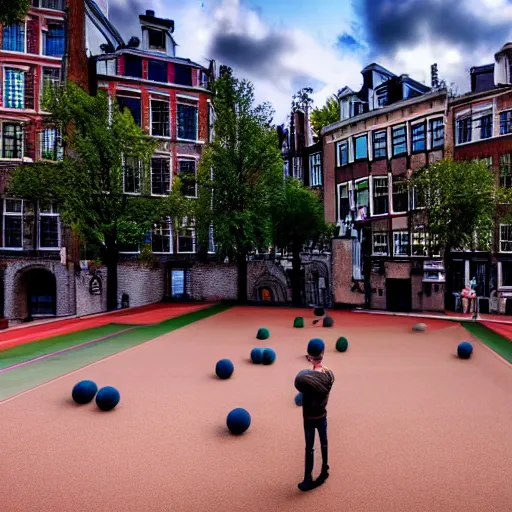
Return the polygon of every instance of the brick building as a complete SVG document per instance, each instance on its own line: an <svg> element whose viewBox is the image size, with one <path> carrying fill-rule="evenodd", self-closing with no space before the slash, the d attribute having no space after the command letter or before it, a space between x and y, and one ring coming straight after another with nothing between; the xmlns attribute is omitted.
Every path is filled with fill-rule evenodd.
<svg viewBox="0 0 512 512"><path fill-rule="evenodd" d="M159 146L152 157L149 171L151 196L156 200L168 195L172 186L174 176L179 176L183 184L183 192L186 197L197 198L197 167L204 148L210 137L213 113L208 86L210 70L188 59L176 56L176 42L173 36L174 21L156 17L153 10L139 16L142 37L132 37L128 43L116 48L112 45L102 45L103 53L90 58L90 80L92 93L99 89L107 92L121 107L129 110L137 124L146 132L159 141ZM194 261L197 249L194 219L168 219L154 225L146 241L151 243L153 254L157 255L160 261L168 263L168 292L172 297L187 294L187 271ZM126 161L124 171L124 190L126 194L141 195L141 180L143 175L140 162ZM123 258L128 261L135 258L141 247L126 246L122 248ZM213 251L213 239L208 250Z"/></svg>
<svg viewBox="0 0 512 512"><path fill-rule="evenodd" d="M338 223L339 234L332 243L333 283L333 302L340 306L361 306L398 311L423 310L442 310L444 305L444 271L439 260L427 260L427 253L430 237L414 192L404 187L406 177L412 172L444 157L444 132L447 95L445 89L427 87L405 75L397 76L377 64L371 64L362 70L363 86L358 93L346 87L338 92L341 114L340 121L323 129L324 206L326 222Z"/></svg>
<svg viewBox="0 0 512 512"><path fill-rule="evenodd" d="M468 94L451 99L447 122L446 136L453 142L449 145L449 154L455 159L474 160L485 160L495 175L497 184L508 188L512 187L512 83L510 72L512 61L512 44L507 44L495 55L495 63L471 68L471 90ZM452 253L452 280L448 285L450 293L458 293L472 278L476 279L481 312L512 312L512 224L503 217L510 209L503 205L496 214L496 221L492 239L492 247L490 251L467 250ZM455 300L448 306L452 309L457 308L460 302Z"/></svg>

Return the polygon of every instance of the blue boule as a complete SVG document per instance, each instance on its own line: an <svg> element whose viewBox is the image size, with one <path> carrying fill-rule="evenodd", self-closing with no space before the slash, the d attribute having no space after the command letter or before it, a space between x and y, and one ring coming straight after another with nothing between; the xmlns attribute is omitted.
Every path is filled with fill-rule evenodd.
<svg viewBox="0 0 512 512"><path fill-rule="evenodd" d="M472 345L469 342L466 341L462 342L458 345L457 353L459 358L464 359L468 359L472 356L473 349Z"/></svg>
<svg viewBox="0 0 512 512"><path fill-rule="evenodd" d="M234 366L232 362L228 359L223 359L217 362L215 372L216 370L216 375L221 379L226 379L230 378L233 373L234 369Z"/></svg>
<svg viewBox="0 0 512 512"><path fill-rule="evenodd" d="M274 363L276 358L276 353L273 349L269 348L265 348L263 351L262 362L263 365L270 365Z"/></svg>
<svg viewBox="0 0 512 512"><path fill-rule="evenodd" d="M303 402L303 393L298 393L295 397L295 402L296 406L301 407Z"/></svg>
<svg viewBox="0 0 512 512"><path fill-rule="evenodd" d="M318 338L312 338L308 344L307 351L308 354L312 356L318 356L323 353L325 349L325 346L324 341Z"/></svg>
<svg viewBox="0 0 512 512"><path fill-rule="evenodd" d="M107 386L102 388L101 388L96 396L96 403L99 409L103 411L110 411L116 407L120 400L120 395L119 391L115 388L111 386Z"/></svg>
<svg viewBox="0 0 512 512"><path fill-rule="evenodd" d="M231 433L235 435L241 435L248 429L251 424L251 417L248 411L242 408L233 409L228 415L226 422L228 428Z"/></svg>
<svg viewBox="0 0 512 512"><path fill-rule="evenodd" d="M74 401L78 404L83 405L91 402L96 394L98 389L96 383L90 380L83 380L75 385L72 391L72 397Z"/></svg>
<svg viewBox="0 0 512 512"><path fill-rule="evenodd" d="M261 348L253 348L250 355L251 359L251 361L255 364L260 364L262 363L263 355L263 349Z"/></svg>

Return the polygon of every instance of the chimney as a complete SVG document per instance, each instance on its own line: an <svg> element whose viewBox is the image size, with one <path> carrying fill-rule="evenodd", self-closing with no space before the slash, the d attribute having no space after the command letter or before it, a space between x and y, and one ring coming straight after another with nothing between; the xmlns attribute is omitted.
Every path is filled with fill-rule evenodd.
<svg viewBox="0 0 512 512"><path fill-rule="evenodd" d="M65 71L65 80L74 82L88 92L89 87L88 64L86 53L86 29L85 0L67 0L67 11L66 44L66 53L63 60L63 67Z"/></svg>
<svg viewBox="0 0 512 512"><path fill-rule="evenodd" d="M155 17L155 11L153 10L146 10L146 16L151 17Z"/></svg>
<svg viewBox="0 0 512 512"><path fill-rule="evenodd" d="M439 87L439 81L438 68L437 63L434 63L431 67L431 88L435 88Z"/></svg>

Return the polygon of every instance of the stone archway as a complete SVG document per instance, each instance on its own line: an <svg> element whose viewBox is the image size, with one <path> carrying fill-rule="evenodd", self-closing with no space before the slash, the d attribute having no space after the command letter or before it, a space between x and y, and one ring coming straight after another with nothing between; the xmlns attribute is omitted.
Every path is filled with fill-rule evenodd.
<svg viewBox="0 0 512 512"><path fill-rule="evenodd" d="M305 292L307 304L314 304L320 306L326 306L329 302L328 298L329 294L329 274L327 266L324 262L318 261L312 261L310 262L304 262L305 272Z"/></svg>
<svg viewBox="0 0 512 512"><path fill-rule="evenodd" d="M42 317L55 316L57 304L56 281L55 275L51 271L44 267L37 266L35 267L31 266L23 269L17 273L14 285L15 311L16 317L22 319L29 317Z"/></svg>

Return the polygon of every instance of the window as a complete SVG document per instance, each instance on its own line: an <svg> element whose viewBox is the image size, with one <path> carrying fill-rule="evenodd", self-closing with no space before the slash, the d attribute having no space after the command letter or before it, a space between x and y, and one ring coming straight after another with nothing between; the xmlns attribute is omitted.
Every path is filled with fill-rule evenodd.
<svg viewBox="0 0 512 512"><path fill-rule="evenodd" d="M289 161L285 160L283 164L283 170L285 178L290 176L289 171Z"/></svg>
<svg viewBox="0 0 512 512"><path fill-rule="evenodd" d="M21 124L9 123L3 123L2 144L2 158L11 159L19 159L23 158L23 128Z"/></svg>
<svg viewBox="0 0 512 512"><path fill-rule="evenodd" d="M360 160L368 158L367 143L367 136L366 135L359 137L355 138L355 158L356 160Z"/></svg>
<svg viewBox="0 0 512 512"><path fill-rule="evenodd" d="M19 23L3 27L2 36L2 49L6 51L23 52L25 51L25 23Z"/></svg>
<svg viewBox="0 0 512 512"><path fill-rule="evenodd" d="M184 218L182 221L181 226L178 233L178 253L194 253L195 251L196 240L195 239L195 224L192 218L191 220Z"/></svg>
<svg viewBox="0 0 512 512"><path fill-rule="evenodd" d="M138 78L142 78L142 58L138 57L128 54L124 54L124 76L129 77Z"/></svg>
<svg viewBox="0 0 512 512"><path fill-rule="evenodd" d="M467 116L456 120L456 128L457 144L468 143L466 142L471 142L472 138L472 120L471 116Z"/></svg>
<svg viewBox="0 0 512 512"><path fill-rule="evenodd" d="M47 56L56 57L63 57L65 52L65 45L64 24L54 24L48 24L47 30L43 31L43 54Z"/></svg>
<svg viewBox="0 0 512 512"><path fill-rule="evenodd" d="M363 114L364 110L364 108L363 103L359 102L354 102L353 105L354 116L357 116Z"/></svg>
<svg viewBox="0 0 512 512"><path fill-rule="evenodd" d="M60 85L60 68L43 68L42 75L41 89L42 97L43 109L45 100L49 98L53 93Z"/></svg>
<svg viewBox="0 0 512 512"><path fill-rule="evenodd" d="M389 205L388 182L388 176L384 177L373 177L372 181L373 189L373 215L377 215L386 214L389 212Z"/></svg>
<svg viewBox="0 0 512 512"><path fill-rule="evenodd" d="M160 61L148 60L148 79L152 81L164 83L168 83L167 63Z"/></svg>
<svg viewBox="0 0 512 512"><path fill-rule="evenodd" d="M426 131L424 123L420 123L412 126L411 130L412 136L412 151L414 152L425 151L426 147Z"/></svg>
<svg viewBox="0 0 512 512"><path fill-rule="evenodd" d="M38 241L39 249L58 249L60 246L60 220L59 213L55 205L52 204L48 205L39 205L39 224Z"/></svg>
<svg viewBox="0 0 512 512"><path fill-rule="evenodd" d="M135 122L139 126L141 126L141 102L139 98L134 98L121 96L117 96L117 100L119 107L122 113L127 108L130 112Z"/></svg>
<svg viewBox="0 0 512 512"><path fill-rule="evenodd" d="M4 199L3 222L3 247L9 249L23 249L23 215L24 205L22 200L16 199Z"/></svg>
<svg viewBox="0 0 512 512"><path fill-rule="evenodd" d="M387 256L389 253L389 247L388 232L377 232L373 234L373 256Z"/></svg>
<svg viewBox="0 0 512 512"><path fill-rule="evenodd" d="M149 46L152 49L166 49L166 35L163 30L149 29L147 30L148 34Z"/></svg>
<svg viewBox="0 0 512 512"><path fill-rule="evenodd" d="M215 254L216 250L215 246L214 233L214 229L212 224L209 228L208 253L211 254Z"/></svg>
<svg viewBox="0 0 512 512"><path fill-rule="evenodd" d="M479 118L480 126L480 139L484 139L491 138L492 136L492 113L485 113L487 114L483 115Z"/></svg>
<svg viewBox="0 0 512 512"><path fill-rule="evenodd" d="M185 274L185 270L179 269L173 269L171 272L171 291L172 297L176 298L180 298L185 295L186 285Z"/></svg>
<svg viewBox="0 0 512 512"><path fill-rule="evenodd" d="M302 158L300 157L294 157L293 160L293 177L297 179L301 180L303 179L302 166Z"/></svg>
<svg viewBox="0 0 512 512"><path fill-rule="evenodd" d="M500 155L500 187L512 188L512 154L504 154Z"/></svg>
<svg viewBox="0 0 512 512"><path fill-rule="evenodd" d="M499 285L501 287L508 287L508 288L512 287L512 261L503 261L499 263L501 270L501 279Z"/></svg>
<svg viewBox="0 0 512 512"><path fill-rule="evenodd" d="M169 219L167 221L156 223L153 225L151 238L152 250L155 253L171 253L171 224Z"/></svg>
<svg viewBox="0 0 512 512"><path fill-rule="evenodd" d="M500 135L504 135L512 133L512 111L505 111L507 112L502 112L500 115Z"/></svg>
<svg viewBox="0 0 512 512"><path fill-rule="evenodd" d="M339 208L339 220L342 222L347 222L350 218L350 214L352 207L352 197L351 199L352 191L351 182L338 185L339 201L338 200Z"/></svg>
<svg viewBox="0 0 512 512"><path fill-rule="evenodd" d="M180 178L182 182L182 192L185 197L197 197L197 191L196 168L196 161L191 159L185 160L179 160L178 165Z"/></svg>
<svg viewBox="0 0 512 512"><path fill-rule="evenodd" d="M352 243L352 274L353 280L359 281L365 279L362 270L362 248L363 234L363 230L358 230L357 234L357 238L353 238Z"/></svg>
<svg viewBox="0 0 512 512"><path fill-rule="evenodd" d="M345 142L338 143L337 147L338 149L338 166L344 166L348 164L348 144L345 140Z"/></svg>
<svg viewBox="0 0 512 512"><path fill-rule="evenodd" d="M428 256L428 246L426 234L423 228L416 228L412 234L412 256Z"/></svg>
<svg viewBox="0 0 512 512"><path fill-rule="evenodd" d="M151 191L153 195L168 195L170 191L170 180L171 176L170 169L170 163L169 158L152 158L151 163Z"/></svg>
<svg viewBox="0 0 512 512"><path fill-rule="evenodd" d="M98 75L117 76L117 59L106 59L104 60L98 60L96 63L96 70Z"/></svg>
<svg viewBox="0 0 512 512"><path fill-rule="evenodd" d="M59 161L63 159L63 151L62 140L61 135L59 130L55 128L45 128L41 133L41 158L44 160Z"/></svg>
<svg viewBox="0 0 512 512"><path fill-rule="evenodd" d="M4 68L4 106L7 108L23 109L25 104L25 73L19 69Z"/></svg>
<svg viewBox="0 0 512 512"><path fill-rule="evenodd" d="M355 183L355 196L356 216L356 220L366 220L367 216L369 200L369 179L365 179L361 181Z"/></svg>
<svg viewBox="0 0 512 512"><path fill-rule="evenodd" d="M165 101L155 100L151 100L150 104L151 114L151 136L170 137L170 119L169 102Z"/></svg>
<svg viewBox="0 0 512 512"><path fill-rule="evenodd" d="M430 121L430 127L431 147L432 149L442 147L444 146L444 123L443 119L435 119Z"/></svg>
<svg viewBox="0 0 512 512"><path fill-rule="evenodd" d="M476 159L474 160L477 162L485 163L487 167L491 170L493 165L493 161L492 156L488 156L490 157L484 157Z"/></svg>
<svg viewBox="0 0 512 512"><path fill-rule="evenodd" d="M376 93L377 103L377 107L383 107L387 105L388 101L388 92L387 87Z"/></svg>
<svg viewBox="0 0 512 512"><path fill-rule="evenodd" d="M187 86L193 86L192 79L192 70L189 66L185 66L177 64L175 64L174 69L174 83Z"/></svg>
<svg viewBox="0 0 512 512"><path fill-rule="evenodd" d="M500 224L500 249L499 247L500 252L512 252L512 224Z"/></svg>
<svg viewBox="0 0 512 512"><path fill-rule="evenodd" d="M384 131L373 132L373 153L374 159L386 158L387 154L387 134L386 130L382 130Z"/></svg>
<svg viewBox="0 0 512 512"><path fill-rule="evenodd" d="M316 153L309 156L309 160L310 168L310 186L322 186L322 166L321 153Z"/></svg>
<svg viewBox="0 0 512 512"><path fill-rule="evenodd" d="M393 252L394 256L404 256L408 255L409 249L409 235L408 231L397 231L393 233Z"/></svg>
<svg viewBox="0 0 512 512"><path fill-rule="evenodd" d="M50 9L55 10L64 10L64 0L40 0L40 4L42 8Z"/></svg>
<svg viewBox="0 0 512 512"><path fill-rule="evenodd" d="M140 186L141 166L141 162L133 157L123 158L123 187L124 193L131 194L139 194L141 191Z"/></svg>
<svg viewBox="0 0 512 512"><path fill-rule="evenodd" d="M400 213L407 212L408 208L409 195L408 190L407 182L404 178L396 177L392 177L393 209L393 213Z"/></svg>
<svg viewBox="0 0 512 512"><path fill-rule="evenodd" d="M400 126L402 127L392 128L392 136L393 156L397 156L402 155L407 153L406 126Z"/></svg>
<svg viewBox="0 0 512 512"><path fill-rule="evenodd" d="M189 105L179 104L177 105L178 127L178 138L186 140L197 140L197 127L198 107Z"/></svg>

